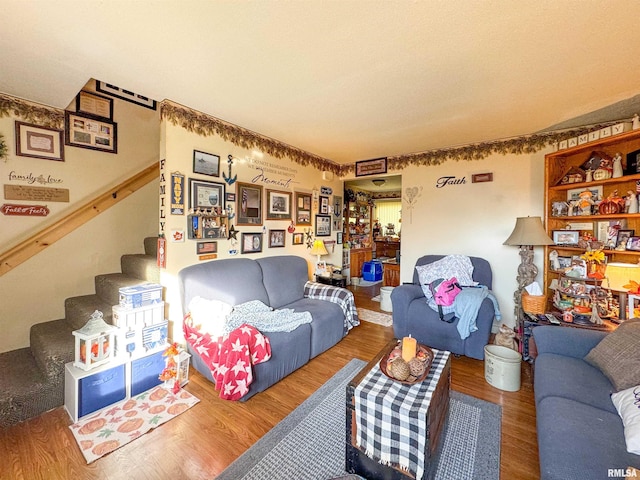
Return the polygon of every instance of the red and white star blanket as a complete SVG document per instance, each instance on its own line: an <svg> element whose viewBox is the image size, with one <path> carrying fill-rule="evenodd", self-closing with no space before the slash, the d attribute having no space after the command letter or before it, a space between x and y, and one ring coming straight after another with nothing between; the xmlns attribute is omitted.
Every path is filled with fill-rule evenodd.
<svg viewBox="0 0 640 480"><path fill-rule="evenodd" d="M192 326L189 318L185 318L184 327L185 338L211 370L216 389L220 391L220 398L228 400L238 400L249 391L249 387L253 380L252 366L266 361L271 358L271 348L269 339L253 327L247 324L242 325L228 334L214 339L207 333L202 333L196 328Z"/></svg>

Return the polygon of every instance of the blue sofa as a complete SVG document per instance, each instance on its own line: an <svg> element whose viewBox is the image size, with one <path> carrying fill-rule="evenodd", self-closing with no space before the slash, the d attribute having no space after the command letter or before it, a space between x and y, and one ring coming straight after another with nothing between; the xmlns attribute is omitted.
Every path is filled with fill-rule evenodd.
<svg viewBox="0 0 640 480"><path fill-rule="evenodd" d="M583 359L605 336L607 332L555 326L537 326L532 332L538 354L534 364L534 383L541 480L574 480L607 479L609 469L625 469L630 466L640 468L640 456L626 452L623 424L609 396L616 390L603 373Z"/></svg>
<svg viewBox="0 0 640 480"><path fill-rule="evenodd" d="M413 283L400 285L394 288L391 294L394 333L397 338L402 338L410 334L420 342L428 346L477 359L484 359L484 346L488 343L495 314L493 303L487 297L483 300L476 319L477 330L463 341L457 330L458 319L451 323L440 320L439 313L429 306L422 290L417 272L414 267ZM477 257L470 257L473 268L473 280L492 289L492 271L489 263L484 259ZM416 266L429 264L444 258L444 255L427 255L417 259Z"/></svg>
<svg viewBox="0 0 640 480"><path fill-rule="evenodd" d="M301 325L291 332L266 332L271 344L272 356L268 361L254 366L254 379L249 391L241 400L245 400L274 384L338 342L347 334L348 330L345 326L345 317L341 308L337 303L304 297L304 285L309 279L307 260L300 257L284 255L254 259L239 258L215 260L186 267L178 273L183 313L187 314L190 301L197 296L210 300L217 300L236 305L252 300L258 300L275 309L284 308L311 312L313 322ZM213 381L212 373L195 350L188 346L194 368L209 380Z"/></svg>

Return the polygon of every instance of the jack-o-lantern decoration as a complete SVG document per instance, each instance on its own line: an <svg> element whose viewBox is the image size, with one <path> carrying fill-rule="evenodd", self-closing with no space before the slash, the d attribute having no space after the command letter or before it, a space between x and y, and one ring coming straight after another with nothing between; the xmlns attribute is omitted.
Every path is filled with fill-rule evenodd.
<svg viewBox="0 0 640 480"><path fill-rule="evenodd" d="M605 215L613 214L617 214L624 211L625 204L625 200L618 196L617 189L601 202L598 208L599 213Z"/></svg>

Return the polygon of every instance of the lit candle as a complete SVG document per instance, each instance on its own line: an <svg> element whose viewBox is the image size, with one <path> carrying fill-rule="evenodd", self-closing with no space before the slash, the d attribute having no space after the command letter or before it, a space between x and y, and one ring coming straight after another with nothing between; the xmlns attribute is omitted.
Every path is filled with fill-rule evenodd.
<svg viewBox="0 0 640 480"><path fill-rule="evenodd" d="M402 358L407 362L414 358L415 358L417 350L417 343L416 339L410 336L408 337L404 337L402 343Z"/></svg>

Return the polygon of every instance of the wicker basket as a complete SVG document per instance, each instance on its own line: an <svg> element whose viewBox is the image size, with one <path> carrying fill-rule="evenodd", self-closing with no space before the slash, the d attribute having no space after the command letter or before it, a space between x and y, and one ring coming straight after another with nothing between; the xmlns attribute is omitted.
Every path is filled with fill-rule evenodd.
<svg viewBox="0 0 640 480"><path fill-rule="evenodd" d="M546 309L546 305L547 299L546 295L536 296L530 295L524 290L521 297L522 308L526 313L535 314L544 314Z"/></svg>

